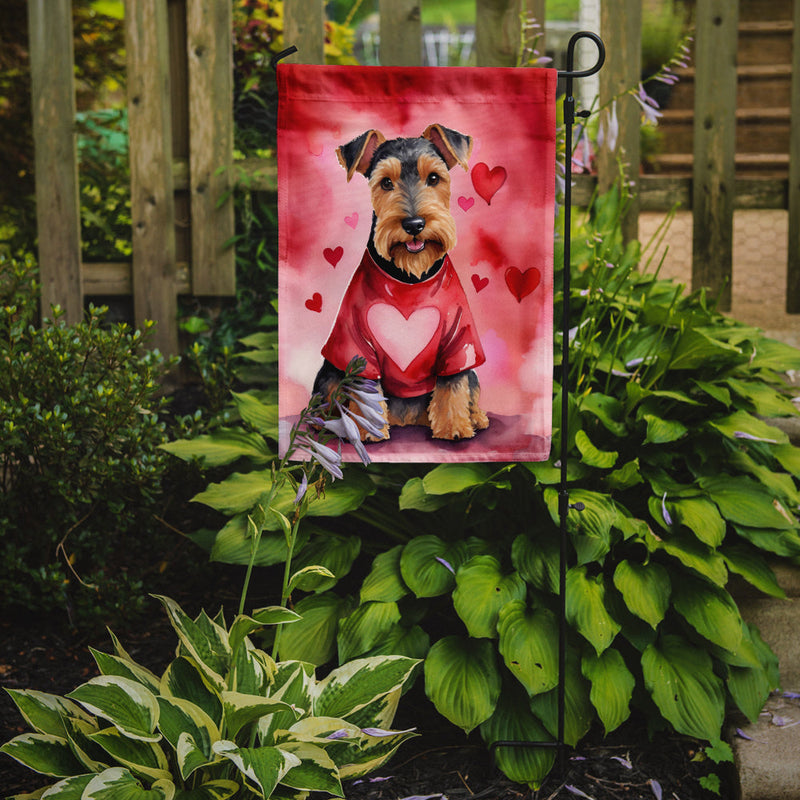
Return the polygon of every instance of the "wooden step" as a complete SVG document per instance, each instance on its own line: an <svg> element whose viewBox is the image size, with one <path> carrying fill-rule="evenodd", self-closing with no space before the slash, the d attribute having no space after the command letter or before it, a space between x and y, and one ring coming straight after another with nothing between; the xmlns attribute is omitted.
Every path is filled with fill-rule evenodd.
<svg viewBox="0 0 800 800"><path fill-rule="evenodd" d="M792 57L792 46L793 24L792 20L760 21L741 22L739 26L739 35L737 51L737 63L741 66L746 66L769 63L791 63Z"/></svg>
<svg viewBox="0 0 800 800"><path fill-rule="evenodd" d="M755 154L740 153L735 155L735 167L737 177L753 176L779 178L787 178L789 165L789 155L781 153ZM691 176L693 171L693 156L688 153L668 153L653 157L652 162L658 173L679 176Z"/></svg>
<svg viewBox="0 0 800 800"><path fill-rule="evenodd" d="M739 18L740 22L744 22L764 20L793 20L793 0L739 0Z"/></svg>

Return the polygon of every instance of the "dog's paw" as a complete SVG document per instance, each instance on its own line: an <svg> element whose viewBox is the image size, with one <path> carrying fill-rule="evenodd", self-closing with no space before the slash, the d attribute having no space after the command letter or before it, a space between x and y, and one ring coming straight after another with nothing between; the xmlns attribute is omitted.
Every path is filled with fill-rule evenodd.
<svg viewBox="0 0 800 800"><path fill-rule="evenodd" d="M458 421L450 421L454 424L446 425L439 425L431 428L433 438L457 441L474 437L476 431L472 424L467 421L462 420Z"/></svg>
<svg viewBox="0 0 800 800"><path fill-rule="evenodd" d="M381 430L381 436L376 436L360 429L361 437L362 441L369 443L376 442L385 441L390 438L390 428L387 423Z"/></svg>

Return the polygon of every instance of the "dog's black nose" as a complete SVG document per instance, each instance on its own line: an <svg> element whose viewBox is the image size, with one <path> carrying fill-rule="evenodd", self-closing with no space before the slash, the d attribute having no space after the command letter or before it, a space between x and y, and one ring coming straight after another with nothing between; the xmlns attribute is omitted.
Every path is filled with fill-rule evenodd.
<svg viewBox="0 0 800 800"><path fill-rule="evenodd" d="M402 222L403 229L410 235L415 236L422 232L426 224L424 218L417 216L405 218Z"/></svg>

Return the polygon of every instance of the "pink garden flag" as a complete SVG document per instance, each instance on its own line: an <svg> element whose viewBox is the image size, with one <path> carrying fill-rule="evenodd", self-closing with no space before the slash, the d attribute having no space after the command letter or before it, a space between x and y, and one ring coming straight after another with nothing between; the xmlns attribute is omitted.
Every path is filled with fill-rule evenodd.
<svg viewBox="0 0 800 800"><path fill-rule="evenodd" d="M279 228L279 349L281 452L285 452L290 427L315 390L324 393L355 355L366 360L365 376L378 380L385 398L387 438L365 444L371 460L393 462L537 461L549 458L551 433L556 71L543 69L331 67L280 64L278 156ZM357 459L349 443L342 448L345 460Z"/></svg>

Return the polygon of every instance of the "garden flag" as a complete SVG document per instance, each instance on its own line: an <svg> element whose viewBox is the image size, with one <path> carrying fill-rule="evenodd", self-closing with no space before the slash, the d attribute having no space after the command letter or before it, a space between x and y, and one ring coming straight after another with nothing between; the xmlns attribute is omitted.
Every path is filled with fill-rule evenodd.
<svg viewBox="0 0 800 800"><path fill-rule="evenodd" d="M286 450L290 428L314 391L325 393L356 355L365 360L364 376L377 380L386 399L380 437L371 436L364 446L373 461L402 462L533 461L549 458L551 430L556 71L548 69L337 67L279 64L278 157L279 233L279 389L281 453ZM343 445L343 459L357 459L352 445Z"/></svg>

